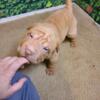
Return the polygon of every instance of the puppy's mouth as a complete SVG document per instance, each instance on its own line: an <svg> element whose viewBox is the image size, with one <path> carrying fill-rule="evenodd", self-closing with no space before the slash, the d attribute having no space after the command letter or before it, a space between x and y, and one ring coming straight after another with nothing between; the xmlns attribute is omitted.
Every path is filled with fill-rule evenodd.
<svg viewBox="0 0 100 100"><path fill-rule="evenodd" d="M44 57L35 57L35 55L31 54L31 55L26 53L25 55L20 55L18 56L23 57L28 60L30 64L38 64L44 61Z"/></svg>
<svg viewBox="0 0 100 100"><path fill-rule="evenodd" d="M27 58L29 57L24 57L30 62L28 63L33 63Z"/></svg>
<svg viewBox="0 0 100 100"><path fill-rule="evenodd" d="M35 59L31 56L25 56L25 57L30 63L34 64L38 64L39 63L37 59Z"/></svg>

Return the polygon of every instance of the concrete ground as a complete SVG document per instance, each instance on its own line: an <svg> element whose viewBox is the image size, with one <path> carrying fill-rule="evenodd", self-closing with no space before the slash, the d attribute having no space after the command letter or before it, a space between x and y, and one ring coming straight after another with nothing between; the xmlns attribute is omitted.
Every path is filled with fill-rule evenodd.
<svg viewBox="0 0 100 100"><path fill-rule="evenodd" d="M89 16L77 6L74 6L74 11L76 16L78 20L78 30L77 47L75 48L71 48L69 42L65 42L61 45L60 54L59 60L56 67L56 71L55 75L51 76L46 75L45 72L45 65L41 64L34 66L33 65L29 66L25 69L22 71L26 74L31 78L33 82L36 86L40 94L41 98L41 100L100 100L100 28L99 28L91 21ZM46 18L50 13L45 13L47 14L37 15L33 16L19 20L11 22L6 24L0 25L0 56L16 55L16 50L19 40L24 36L27 27L32 25L34 22L39 21Z"/></svg>

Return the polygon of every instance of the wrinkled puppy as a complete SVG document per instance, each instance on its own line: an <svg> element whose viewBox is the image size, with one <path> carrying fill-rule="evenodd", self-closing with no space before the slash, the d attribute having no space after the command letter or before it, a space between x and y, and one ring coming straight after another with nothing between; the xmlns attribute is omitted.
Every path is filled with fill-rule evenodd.
<svg viewBox="0 0 100 100"><path fill-rule="evenodd" d="M73 15L72 6L72 2L71 0L67 0L66 3L66 7L63 9L57 11L50 16L42 23L37 23L32 27L28 28L27 34L20 44L19 43L18 50L19 54L24 57L28 59L31 63L36 64L37 64L44 61L44 60L48 61L46 62L47 66L47 71L46 69L47 74L51 74L50 75L54 73L54 68L56 61L57 63L58 55L58 50L60 45L64 40L67 36L68 37L71 39L71 45L74 46L75 46L75 44L77 33L77 22L75 16Z"/></svg>

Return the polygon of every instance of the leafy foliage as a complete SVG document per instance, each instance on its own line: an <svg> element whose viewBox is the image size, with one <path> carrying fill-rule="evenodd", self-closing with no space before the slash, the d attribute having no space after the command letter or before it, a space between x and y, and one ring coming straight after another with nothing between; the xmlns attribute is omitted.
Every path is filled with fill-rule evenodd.
<svg viewBox="0 0 100 100"><path fill-rule="evenodd" d="M76 0L75 2L82 8L87 12L88 14L89 13L89 15L98 23L100 24L100 0ZM93 12L88 13L90 12L87 11L87 9L90 5L91 6L93 10L91 11Z"/></svg>
<svg viewBox="0 0 100 100"><path fill-rule="evenodd" d="M64 0L0 0L0 18L10 16L17 15L23 13L29 12L33 10L44 8L46 7L46 8L59 5L64 3Z"/></svg>
<svg viewBox="0 0 100 100"><path fill-rule="evenodd" d="M31 11L43 8L48 8L53 6L57 6L63 4L64 4L65 0L0 0L0 18L11 16L17 15L22 13L31 12ZM93 9L94 10L90 13L89 13L91 17L93 17L95 21L97 21L100 25L100 0L72 0L74 1L81 7L86 11L88 6L91 5Z"/></svg>

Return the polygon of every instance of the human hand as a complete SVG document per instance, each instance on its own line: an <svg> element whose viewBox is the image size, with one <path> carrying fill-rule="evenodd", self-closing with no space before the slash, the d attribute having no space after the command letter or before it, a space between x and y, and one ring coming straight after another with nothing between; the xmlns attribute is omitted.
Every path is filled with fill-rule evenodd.
<svg viewBox="0 0 100 100"><path fill-rule="evenodd" d="M28 63L28 62L25 58L21 57L20 58L16 57L6 57L2 59L0 59L0 100L5 98L11 95L20 89L21 89L21 88L26 80L26 78L23 78L18 81L18 82L13 85L11 85L11 81L16 72L23 64Z"/></svg>

